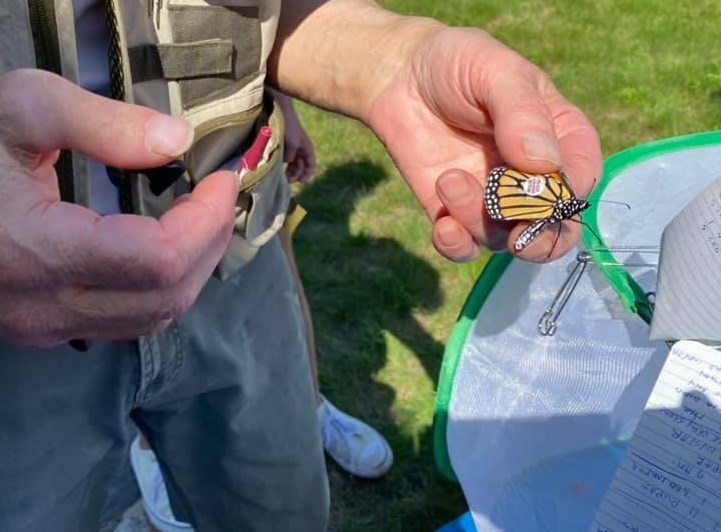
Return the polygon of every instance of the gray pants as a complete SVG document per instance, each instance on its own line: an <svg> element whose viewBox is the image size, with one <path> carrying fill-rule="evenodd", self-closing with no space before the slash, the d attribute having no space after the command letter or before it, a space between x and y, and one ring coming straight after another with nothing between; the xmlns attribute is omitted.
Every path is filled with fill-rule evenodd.
<svg viewBox="0 0 721 532"><path fill-rule="evenodd" d="M118 478L127 467L127 449L138 425L148 438L160 461L177 518L190 522L200 531L323 531L328 515L328 490L298 298L280 244L274 238L252 262L224 282L211 278L194 307L163 333L134 342L96 343L84 354L65 347L51 351L19 350L0 343L0 532L95 532L117 516Z"/></svg>

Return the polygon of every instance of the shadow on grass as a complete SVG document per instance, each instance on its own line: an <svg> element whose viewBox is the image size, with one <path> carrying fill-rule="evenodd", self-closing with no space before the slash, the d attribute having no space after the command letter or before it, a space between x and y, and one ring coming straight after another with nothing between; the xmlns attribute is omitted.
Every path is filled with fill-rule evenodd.
<svg viewBox="0 0 721 532"><path fill-rule="evenodd" d="M389 441L395 453L395 464L386 476L376 481L364 481L353 477L329 462L328 466L333 500L331 530L347 532L364 530L393 531L410 530L414 531L433 530L463 512L464 504L459 487L442 479L435 469L432 453L432 434L429 428L418 434L408 434L394 420L391 410L396 395L411 394L420 385L412 374L395 390L373 378L388 363L387 342L388 334L414 354L436 387L444 346L429 334L411 313L418 309L432 311L441 305L441 296L438 273L429 263L405 249L397 240L351 232L350 220L359 203L387 178L384 169L365 160L333 167L304 187L298 199L310 214L294 237L296 256L313 316L319 362L321 389L340 408L376 427ZM400 397L395 408L414 414L410 398Z"/></svg>

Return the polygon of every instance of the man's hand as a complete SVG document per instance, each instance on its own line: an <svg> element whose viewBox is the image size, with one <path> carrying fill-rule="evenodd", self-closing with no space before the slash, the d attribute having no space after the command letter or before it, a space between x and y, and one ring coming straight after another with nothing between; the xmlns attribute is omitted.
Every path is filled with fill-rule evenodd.
<svg viewBox="0 0 721 532"><path fill-rule="evenodd" d="M206 178L190 195L179 199L161 219L129 215L100 216L85 208L60 201L54 165L61 149L70 149L115 167L129 169L159 166L177 158L190 146L193 131L186 122L146 109L109 100L87 92L53 74L32 70L19 70L0 76L0 336L12 342L35 346L53 346L73 338L104 339L132 338L162 328L191 305L225 250L232 229L237 185L234 174L222 171Z"/></svg>
<svg viewBox="0 0 721 532"><path fill-rule="evenodd" d="M575 193L580 197L587 196L600 174L602 162L598 135L583 114L562 97L542 71L480 30L440 28L421 43L409 62L408 68L398 74L376 97L370 108L368 122L382 140L434 224L433 241L440 254L457 261L470 260L477 255L480 246L514 251L513 241L529 223L500 225L489 218L483 203L483 193L489 171L501 163L528 172L548 172L563 168ZM524 259L540 261L555 258L567 252L578 240L580 224L564 223L558 240L553 248L558 229L555 225L547 229L527 248L518 254Z"/></svg>
<svg viewBox="0 0 721 532"><path fill-rule="evenodd" d="M598 135L583 114L562 97L547 76L535 66L479 29L450 28L430 19L402 16L384 10L371 0L299 0L287 3L281 13L280 30L269 66L269 76L284 92L324 108L353 116L367 123L381 139L433 223L433 242L441 254L456 261L471 260L482 246L513 249L513 241L528 223L501 225L490 220L483 203L483 193L489 170L501 163L526 172L547 172L563 168L576 195L585 197L600 174L602 163ZM579 237L579 224L565 222L555 248L556 226L547 229L519 255L526 260L554 259L569 250Z"/></svg>

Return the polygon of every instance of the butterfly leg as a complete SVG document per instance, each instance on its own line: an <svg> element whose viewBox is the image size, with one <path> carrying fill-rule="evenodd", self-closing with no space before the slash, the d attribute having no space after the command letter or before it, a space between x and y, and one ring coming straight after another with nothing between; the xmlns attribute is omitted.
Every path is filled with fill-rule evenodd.
<svg viewBox="0 0 721 532"><path fill-rule="evenodd" d="M562 222L557 222L557 230L552 246L549 251L546 257L546 259L550 258L550 257L554 250L559 240L562 229Z"/></svg>

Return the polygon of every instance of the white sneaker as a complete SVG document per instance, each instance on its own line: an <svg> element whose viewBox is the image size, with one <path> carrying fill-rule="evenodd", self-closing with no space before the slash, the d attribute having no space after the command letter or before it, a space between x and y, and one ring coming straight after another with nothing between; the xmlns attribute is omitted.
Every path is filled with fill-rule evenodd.
<svg viewBox="0 0 721 532"><path fill-rule="evenodd" d="M323 396L320 397L322 401L317 410L318 418L325 451L345 470L357 476L365 478L376 478L382 476L391 466L393 462L393 456L391 448L383 436L374 429L365 423L340 411Z"/></svg>
<svg viewBox="0 0 721 532"><path fill-rule="evenodd" d="M143 504L149 520L159 532L190 532L194 530L190 524L176 520L171 508L167 491L158 462L153 451L149 449L141 449L139 445L139 437L136 437L130 448L131 465L135 475L142 497Z"/></svg>

